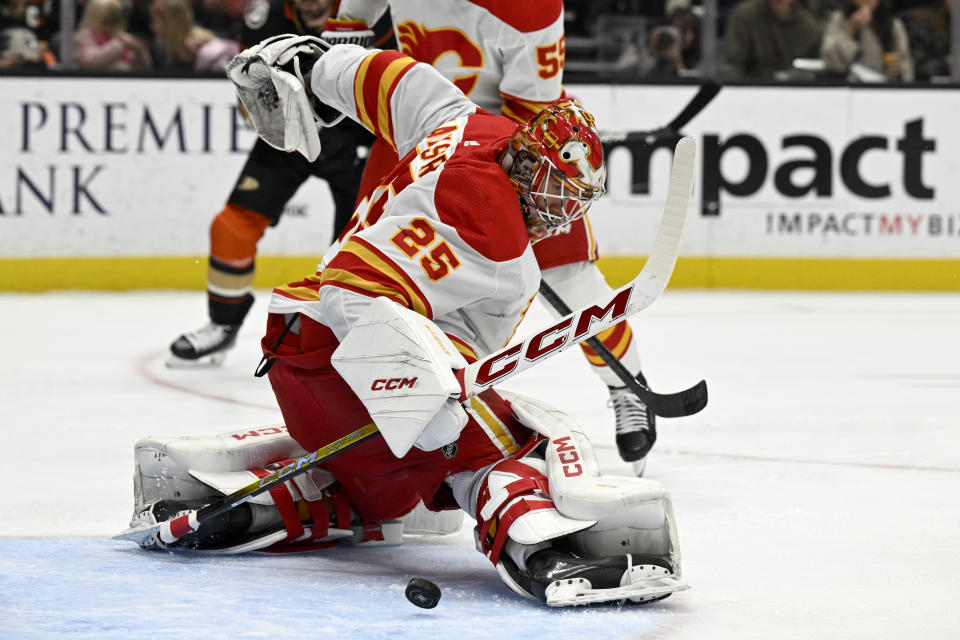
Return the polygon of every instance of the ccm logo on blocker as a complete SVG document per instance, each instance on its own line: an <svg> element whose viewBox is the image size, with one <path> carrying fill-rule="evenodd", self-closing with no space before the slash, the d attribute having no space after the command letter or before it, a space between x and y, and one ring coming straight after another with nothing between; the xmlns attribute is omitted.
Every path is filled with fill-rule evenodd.
<svg viewBox="0 0 960 640"><path fill-rule="evenodd" d="M406 387L411 388L415 385L418 379L416 376L412 378L402 378L380 379L374 380L371 386L371 390L375 391L386 390L391 390L402 389Z"/></svg>

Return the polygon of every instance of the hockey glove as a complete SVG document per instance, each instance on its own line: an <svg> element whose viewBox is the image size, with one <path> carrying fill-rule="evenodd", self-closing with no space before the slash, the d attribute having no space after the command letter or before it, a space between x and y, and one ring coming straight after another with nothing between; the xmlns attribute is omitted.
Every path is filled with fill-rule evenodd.
<svg viewBox="0 0 960 640"><path fill-rule="evenodd" d="M342 19L330 18L327 22L321 38L332 45L341 44L353 44L368 48L373 47L374 33L363 20Z"/></svg>
<svg viewBox="0 0 960 640"><path fill-rule="evenodd" d="M331 126L344 117L340 113L333 121L322 118L317 114L316 101L311 102L308 90L312 66L330 46L316 37L283 35L268 39L236 56L227 67L227 74L235 86L239 98L248 113L256 131L263 140L275 148L285 151L298 151L310 161L316 160L321 150L318 127Z"/></svg>

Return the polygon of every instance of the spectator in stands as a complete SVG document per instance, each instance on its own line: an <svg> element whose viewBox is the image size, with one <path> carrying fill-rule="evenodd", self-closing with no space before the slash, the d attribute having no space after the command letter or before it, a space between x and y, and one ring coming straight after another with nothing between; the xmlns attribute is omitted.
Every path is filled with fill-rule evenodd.
<svg viewBox="0 0 960 640"><path fill-rule="evenodd" d="M154 0L151 7L151 29L154 35L154 57L157 68L207 70L225 70L228 63L239 51L239 43L217 37L213 32L194 23L193 11L187 0Z"/></svg>
<svg viewBox="0 0 960 640"><path fill-rule="evenodd" d="M730 14L725 29L720 64L720 74L729 79L748 78L765 80L770 79L787 79L791 73L793 60L797 58L818 58L822 31L820 24L804 6L794 0L742 0Z"/></svg>
<svg viewBox="0 0 960 640"><path fill-rule="evenodd" d="M821 24L825 26L828 21L830 16L835 10L841 9L846 5L846 0L805 0L804 4L807 8Z"/></svg>
<svg viewBox="0 0 960 640"><path fill-rule="evenodd" d="M75 57L78 66L83 69L112 70L142 70L152 67L151 57L145 44L140 40L125 30L126 22L124 7L120 0L87 0L79 26L74 38Z"/></svg>
<svg viewBox="0 0 960 640"><path fill-rule="evenodd" d="M680 58L681 65L678 70L694 71L699 68L702 56L701 43L701 18L697 8L686 7L671 11L668 17L670 22L680 33L680 41L681 45Z"/></svg>
<svg viewBox="0 0 960 640"><path fill-rule="evenodd" d="M933 6L915 10L910 14L910 18L905 20L914 62L916 79L926 81L935 78L949 78L951 70L951 0L935 0Z"/></svg>
<svg viewBox="0 0 960 640"><path fill-rule="evenodd" d="M821 49L821 56L827 71L846 73L851 70L862 79L871 80L873 76L865 77L851 66L857 63L876 73L876 80L912 82L915 77L906 28L901 20L893 16L888 0L848 0L846 8L831 13L826 28Z"/></svg>
<svg viewBox="0 0 960 640"><path fill-rule="evenodd" d="M649 77L669 77L697 75L701 54L700 40L701 22L698 13L689 7L689 0L678 0L663 23L652 28L645 38L634 38L627 42L613 66L615 70L630 70Z"/></svg>
<svg viewBox="0 0 960 640"><path fill-rule="evenodd" d="M46 41L49 36L49 23L53 7L41 5L34 0L0 0L0 69L14 67L33 67L41 69L52 65L57 61Z"/></svg>
<svg viewBox="0 0 960 640"><path fill-rule="evenodd" d="M238 40L243 24L245 7L249 0L193 0L192 5L196 23L211 30L219 37L231 40Z"/></svg>

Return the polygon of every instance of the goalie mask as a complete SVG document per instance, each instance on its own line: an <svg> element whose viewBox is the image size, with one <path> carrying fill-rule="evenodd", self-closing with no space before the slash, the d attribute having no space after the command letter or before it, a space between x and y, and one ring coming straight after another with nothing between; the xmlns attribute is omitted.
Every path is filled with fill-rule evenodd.
<svg viewBox="0 0 960 640"><path fill-rule="evenodd" d="M509 143L505 165L510 179L516 188L531 240L535 242L546 236L548 232L582 217L590 206L604 192L605 168L601 143L595 130L593 116L573 99L562 99L547 107L514 134Z"/></svg>

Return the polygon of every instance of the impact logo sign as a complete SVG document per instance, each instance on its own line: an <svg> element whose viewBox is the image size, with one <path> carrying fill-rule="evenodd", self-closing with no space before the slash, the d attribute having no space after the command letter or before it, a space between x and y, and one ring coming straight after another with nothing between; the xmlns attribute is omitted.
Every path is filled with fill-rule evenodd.
<svg viewBox="0 0 960 640"><path fill-rule="evenodd" d="M916 200L932 200L935 196L934 188L926 184L923 175L924 154L935 152L936 140L924 138L922 118L905 123L902 136L893 141L882 135L865 135L846 142L836 158L827 140L812 134L785 135L780 142L783 150L797 151L798 158L785 161L775 167L770 167L770 154L760 139L750 134L738 134L724 140L713 134L703 136L702 199L702 216L715 216L721 214L721 194L725 192L733 196L748 197L758 193L771 177L775 191L785 198L799 198L812 195L818 198L831 198L835 191L835 163L838 168L839 181L854 196L871 200L891 198L892 192L890 180L871 182L864 176L864 166L868 164L870 155L878 153L895 153L900 155L902 171L899 177L905 194ZM724 155L737 149L747 156L747 169L744 176L736 181L729 179L721 169Z"/></svg>
<svg viewBox="0 0 960 640"><path fill-rule="evenodd" d="M925 155L936 152L936 140L924 136L922 117L904 123L902 135L894 139L878 134L864 135L842 143L836 154L827 139L810 133L793 133L781 136L780 147L789 158L772 167L772 153L762 139L749 133L740 133L727 137L712 133L705 133L701 139L702 166L700 183L702 196L701 216L721 216L723 194L744 198L756 195L770 183L777 195L789 200L812 196L825 200L834 197L838 181L851 195L868 200L888 199L893 195L892 182L898 179L904 193L916 201L931 201L937 193L924 176ZM650 139L636 131L623 134L604 134L602 138L605 158L615 149L626 146L632 161L631 194L650 194L650 159L656 149L672 149L677 140L673 138ZM865 170L877 154L896 154L900 156L900 176L888 176L884 179L867 179ZM738 155L745 159L745 171L737 178L731 177L727 161Z"/></svg>

